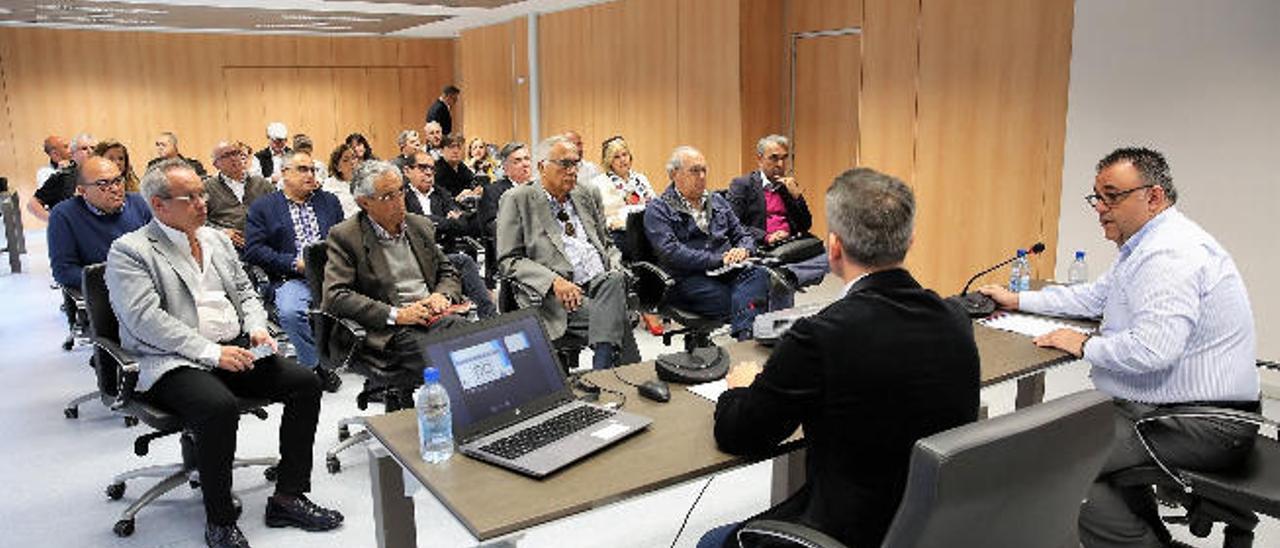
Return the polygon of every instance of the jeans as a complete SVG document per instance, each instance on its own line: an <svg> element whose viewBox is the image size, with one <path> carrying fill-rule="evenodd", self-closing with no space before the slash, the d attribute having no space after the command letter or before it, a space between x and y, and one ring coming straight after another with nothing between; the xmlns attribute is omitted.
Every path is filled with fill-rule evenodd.
<svg viewBox="0 0 1280 548"><path fill-rule="evenodd" d="M754 318L768 306L769 274L762 268L750 266L715 278L696 273L679 279L671 290L670 302L674 305L699 315L714 318L728 318L731 325L731 332L737 340L750 339Z"/></svg>
<svg viewBox="0 0 1280 548"><path fill-rule="evenodd" d="M314 337L309 319L309 313L312 303L311 293L305 279L290 279L278 285L275 289L275 303L282 328L295 348L298 363L305 367L314 369L318 363L318 357L315 347Z"/></svg>
<svg viewBox="0 0 1280 548"><path fill-rule="evenodd" d="M740 523L729 523L724 525L718 526L706 532L699 540L697 544L697 548L720 548L725 545L726 541L732 537L735 529L741 525Z"/></svg>

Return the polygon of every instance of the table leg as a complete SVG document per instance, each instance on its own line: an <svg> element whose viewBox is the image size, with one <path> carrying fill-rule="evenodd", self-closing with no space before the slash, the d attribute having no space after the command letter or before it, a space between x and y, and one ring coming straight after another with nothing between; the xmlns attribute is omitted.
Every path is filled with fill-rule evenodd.
<svg viewBox="0 0 1280 548"><path fill-rule="evenodd" d="M772 460L771 506L775 506L784 501L798 490L806 481L805 459L806 451L805 447L798 449L777 457Z"/></svg>
<svg viewBox="0 0 1280 548"><path fill-rule="evenodd" d="M1019 409L1043 402L1045 389L1045 376L1044 372L1038 372L1033 374L1022 377L1017 380L1017 389L1015 401L1015 409Z"/></svg>
<svg viewBox="0 0 1280 548"><path fill-rule="evenodd" d="M372 495L374 506L374 523L377 546L381 548L416 548L416 530L413 498L405 497L404 473L403 469L380 444L370 444L369 455Z"/></svg>

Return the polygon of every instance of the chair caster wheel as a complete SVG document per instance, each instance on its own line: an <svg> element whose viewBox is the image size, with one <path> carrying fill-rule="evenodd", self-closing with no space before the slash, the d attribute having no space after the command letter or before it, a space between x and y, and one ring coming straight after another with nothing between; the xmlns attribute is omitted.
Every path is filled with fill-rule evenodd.
<svg viewBox="0 0 1280 548"><path fill-rule="evenodd" d="M232 501L235 518L238 520L241 516L243 512L243 506L241 500L237 497L233 497Z"/></svg>
<svg viewBox="0 0 1280 548"><path fill-rule="evenodd" d="M139 422L139 418L132 416L124 416L124 424L126 428L136 426Z"/></svg>
<svg viewBox="0 0 1280 548"><path fill-rule="evenodd" d="M110 484L106 489L106 495L112 500L119 500L125 492L126 488L126 484L122 482Z"/></svg>
<svg viewBox="0 0 1280 548"><path fill-rule="evenodd" d="M78 419L78 407L68 407L64 409L64 417L68 419Z"/></svg>
<svg viewBox="0 0 1280 548"><path fill-rule="evenodd" d="M127 537L133 534L135 527L135 519L123 519L118 521L117 521L113 527L113 532L120 537Z"/></svg>
<svg viewBox="0 0 1280 548"><path fill-rule="evenodd" d="M271 466L266 468L265 468L263 473L266 480L270 482L275 482L278 478L278 470L276 466Z"/></svg>
<svg viewBox="0 0 1280 548"><path fill-rule="evenodd" d="M340 472L342 467L340 460L336 457L327 457L326 460L326 467L327 471L331 474L336 474Z"/></svg>
<svg viewBox="0 0 1280 548"><path fill-rule="evenodd" d="M188 483L191 489L199 489L201 484L198 480L189 480L189 482Z"/></svg>
<svg viewBox="0 0 1280 548"><path fill-rule="evenodd" d="M345 425L343 425L338 427L338 440L343 441L347 440L350 436L350 432L348 427Z"/></svg>
<svg viewBox="0 0 1280 548"><path fill-rule="evenodd" d="M74 345L74 341L71 339L67 339L69 340L64 341L61 346L64 351L71 351Z"/></svg>

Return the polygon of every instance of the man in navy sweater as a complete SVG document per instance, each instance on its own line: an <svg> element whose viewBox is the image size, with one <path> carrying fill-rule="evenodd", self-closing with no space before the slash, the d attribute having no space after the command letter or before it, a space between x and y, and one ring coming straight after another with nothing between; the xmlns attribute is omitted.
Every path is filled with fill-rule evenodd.
<svg viewBox="0 0 1280 548"><path fill-rule="evenodd" d="M77 195L58 204L51 210L47 233L50 262L53 275L57 283L79 293L82 281L82 270L86 266L105 261L112 242L120 236L148 224L153 218L145 200L135 193L126 193L123 186L124 180L116 164L102 157L94 156L86 159L80 168L76 185Z"/></svg>

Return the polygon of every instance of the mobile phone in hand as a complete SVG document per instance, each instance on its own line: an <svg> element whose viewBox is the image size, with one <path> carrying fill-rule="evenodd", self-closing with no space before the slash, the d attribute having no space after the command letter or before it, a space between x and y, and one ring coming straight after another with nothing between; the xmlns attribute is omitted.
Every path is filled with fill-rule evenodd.
<svg viewBox="0 0 1280 548"><path fill-rule="evenodd" d="M274 349L268 344L264 343L253 347L250 350L254 357L255 361L274 354Z"/></svg>

